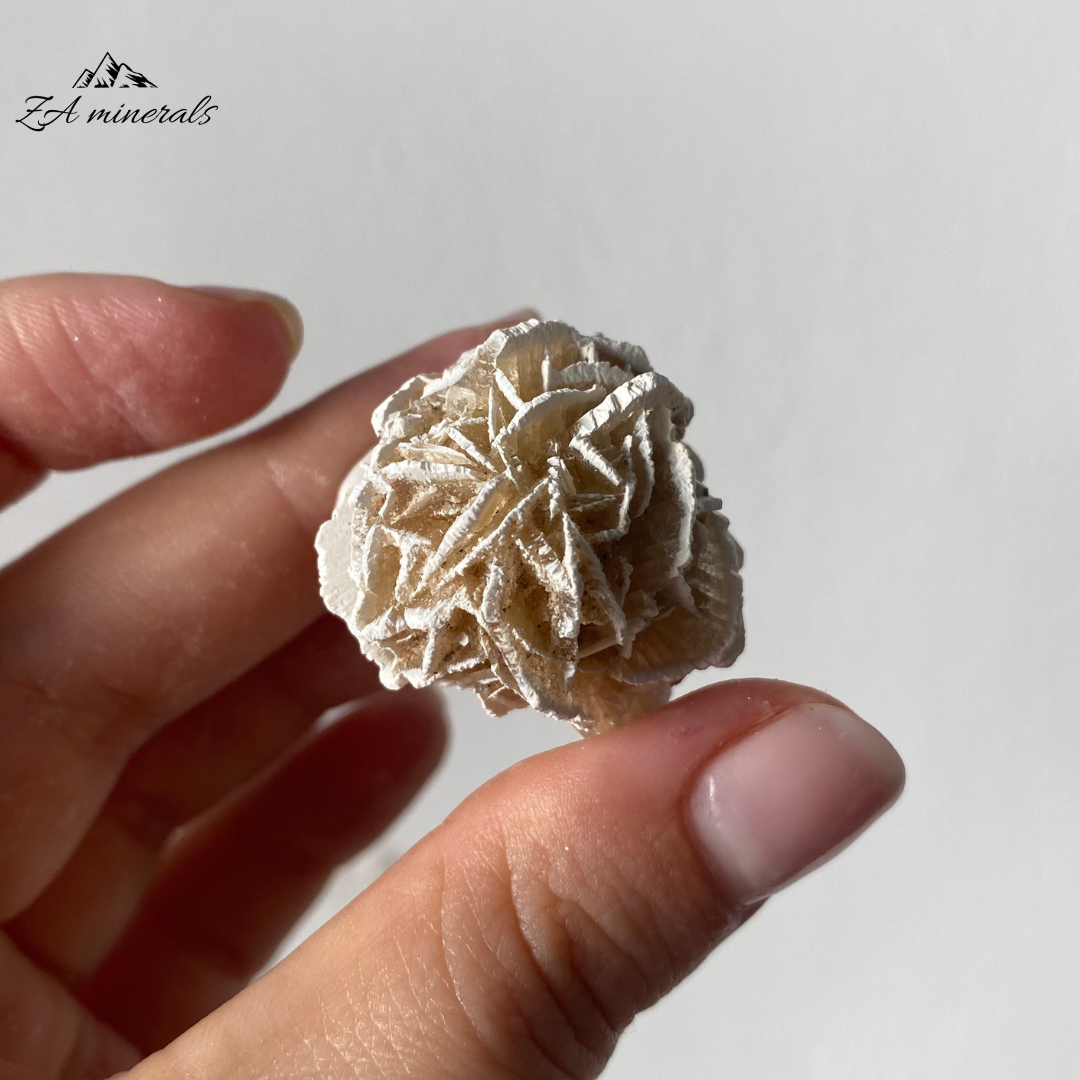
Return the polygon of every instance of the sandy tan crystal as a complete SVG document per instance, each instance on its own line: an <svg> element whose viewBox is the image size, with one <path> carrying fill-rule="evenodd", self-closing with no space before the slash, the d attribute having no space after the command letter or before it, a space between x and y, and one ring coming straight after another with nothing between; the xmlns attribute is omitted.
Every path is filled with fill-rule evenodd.
<svg viewBox="0 0 1080 1080"><path fill-rule="evenodd" d="M494 715L527 705L574 723L584 734L599 731L647 712L669 699L671 687L694 669L732 663L742 649L740 549L703 484L701 464L682 440L693 406L633 345L580 334L562 322L531 320L495 333L440 375L415 377L384 402L371 417L379 442L345 479L338 508L316 537L323 597L328 607L345 619L387 687L451 684L474 688Z"/></svg>

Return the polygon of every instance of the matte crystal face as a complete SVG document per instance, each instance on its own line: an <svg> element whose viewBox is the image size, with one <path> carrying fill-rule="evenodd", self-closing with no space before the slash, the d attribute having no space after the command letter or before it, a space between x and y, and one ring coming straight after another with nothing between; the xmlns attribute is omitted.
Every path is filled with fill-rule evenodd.
<svg viewBox="0 0 1080 1080"><path fill-rule="evenodd" d="M701 463L682 440L693 404L652 367L640 347L578 333L562 322L533 320L496 332L438 376L415 377L384 402L371 417L379 442L347 477L336 511L317 536L322 594L328 607L345 619L387 687L453 685L474 688L489 712L498 715L526 705L571 722L585 734L607 729L667 702L672 686L694 669L730 665L742 650L741 551L703 483Z"/></svg>

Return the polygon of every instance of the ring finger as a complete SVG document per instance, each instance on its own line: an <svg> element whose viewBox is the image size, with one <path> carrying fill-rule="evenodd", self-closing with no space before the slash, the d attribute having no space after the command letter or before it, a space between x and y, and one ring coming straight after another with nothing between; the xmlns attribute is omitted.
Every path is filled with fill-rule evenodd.
<svg viewBox="0 0 1080 1080"><path fill-rule="evenodd" d="M76 852L40 897L4 929L25 953L68 984L76 984L89 975L121 936L158 872L161 852L172 832L211 807L284 753L330 707L371 694L378 686L377 670L360 655L344 624L327 615L251 671L159 732L135 754Z"/></svg>

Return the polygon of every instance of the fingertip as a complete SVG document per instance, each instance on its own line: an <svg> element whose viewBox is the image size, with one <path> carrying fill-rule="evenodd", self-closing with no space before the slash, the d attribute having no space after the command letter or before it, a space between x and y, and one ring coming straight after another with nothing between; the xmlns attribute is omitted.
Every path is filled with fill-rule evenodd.
<svg viewBox="0 0 1080 1080"><path fill-rule="evenodd" d="M400 368L412 374L422 372L437 372L456 360L460 355L482 343L495 331L512 327L530 319L542 318L532 306L527 306L486 322L465 326L447 331L385 362L381 367L391 371Z"/></svg>
<svg viewBox="0 0 1080 1080"><path fill-rule="evenodd" d="M302 324L294 308L282 298L262 293L239 295L191 289L141 277L91 274L51 274L0 282L0 432L30 460L45 468L77 468L112 458L164 449L210 435L244 420L270 403L283 383L302 336Z"/></svg>
<svg viewBox="0 0 1080 1080"><path fill-rule="evenodd" d="M304 335L304 325L299 310L286 298L274 293L233 286L202 285L187 287L190 291L243 304L257 303L269 305L277 317L287 336L290 360L295 359L302 346Z"/></svg>
<svg viewBox="0 0 1080 1080"><path fill-rule="evenodd" d="M478 793L482 817L498 806L513 818L521 791L559 786L559 805L580 807L568 820L566 835L577 834L577 844L593 845L598 815L605 821L604 859L618 849L631 862L656 823L677 823L698 853L721 902L740 912L780 890L838 854L896 802L905 784L905 767L900 755L884 735L834 698L812 688L778 681L753 679L723 682L686 696L631 724L527 760ZM577 823L587 817L594 819L591 829L581 830Z"/></svg>
<svg viewBox="0 0 1080 1080"><path fill-rule="evenodd" d="M0 439L0 509L17 500L37 486L46 476L45 470L30 460L21 452Z"/></svg>
<svg viewBox="0 0 1080 1080"><path fill-rule="evenodd" d="M532 319L542 319L541 315L536 309L531 306L525 306L487 324L495 328L504 328L516 325L522 322Z"/></svg>
<svg viewBox="0 0 1080 1080"><path fill-rule="evenodd" d="M366 828L373 816L373 806L398 808L384 811L389 817L403 807L440 764L447 742L447 727L439 696L431 691L407 689L393 691L381 689L354 702L343 704L329 711L327 721L296 754L293 764L285 771L286 783L308 792L324 804L335 807L332 815L344 827L358 809L363 809L358 823Z"/></svg>
<svg viewBox="0 0 1080 1080"><path fill-rule="evenodd" d="M894 803L904 787L905 769L899 754L882 734L844 706L821 700L798 703L724 746L700 766L687 802L687 822L703 857L724 888L727 898L742 907L778 892L836 855Z"/></svg>
<svg viewBox="0 0 1080 1080"><path fill-rule="evenodd" d="M380 759L403 772L425 776L433 772L443 757L448 742L449 732L442 695L432 688L416 689L408 686L399 690L381 690L358 703L354 711L345 718L354 730L350 736L364 753L373 750L380 754Z"/></svg>
<svg viewBox="0 0 1080 1080"><path fill-rule="evenodd" d="M370 843L402 812L431 775L441 759L446 740L444 719L437 697L427 691L382 691L334 711L336 718L301 747L253 799L247 815L262 828L278 832L303 833L307 844L317 846L328 866L344 860Z"/></svg>

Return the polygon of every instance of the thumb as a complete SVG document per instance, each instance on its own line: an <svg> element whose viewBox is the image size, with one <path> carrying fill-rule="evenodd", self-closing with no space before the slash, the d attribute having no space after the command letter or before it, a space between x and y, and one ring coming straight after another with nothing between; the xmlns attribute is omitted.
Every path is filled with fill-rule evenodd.
<svg viewBox="0 0 1080 1080"><path fill-rule="evenodd" d="M140 1080L179 1076L207 1079L262 1076L492 1080L525 1076L558 1080L597 1076L632 1017L669 991L769 895L834 854L894 801L903 786L904 766L891 746L876 730L824 694L789 684L753 680L728 682L683 698L629 727L528 759L486 784L384 876L275 969L131 1073Z"/></svg>

